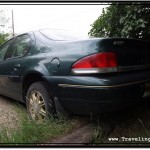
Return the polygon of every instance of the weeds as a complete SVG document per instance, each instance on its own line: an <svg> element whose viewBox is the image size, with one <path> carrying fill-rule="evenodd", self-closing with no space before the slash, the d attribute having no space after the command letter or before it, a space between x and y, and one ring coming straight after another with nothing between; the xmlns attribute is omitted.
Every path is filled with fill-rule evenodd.
<svg viewBox="0 0 150 150"><path fill-rule="evenodd" d="M143 102L138 105L128 108L125 110L110 114L107 117L106 115L102 117L102 115L100 120L98 120L96 124L97 128L95 132L95 136L92 142L93 144L107 146L111 144L115 144L115 146L120 144L127 145L137 145L142 144L146 145L149 144L150 140L148 141L122 141L121 138L123 137L130 138L148 138L150 139L150 101L149 103L150 97L146 97ZM120 139L119 141L109 141L109 138L116 138Z"/></svg>
<svg viewBox="0 0 150 150"><path fill-rule="evenodd" d="M23 143L22 144L41 143L45 143L49 142L52 138L55 138L59 136L67 133L72 127L73 122L71 120L60 117L56 118L52 117L49 118L46 123L38 124L34 121L29 118L26 112L25 108L24 108L21 106L15 106L15 108L17 112L19 115L20 120L19 127L13 131L8 130L5 126L5 129L4 127L0 134L0 143L6 144L10 143L15 144Z"/></svg>

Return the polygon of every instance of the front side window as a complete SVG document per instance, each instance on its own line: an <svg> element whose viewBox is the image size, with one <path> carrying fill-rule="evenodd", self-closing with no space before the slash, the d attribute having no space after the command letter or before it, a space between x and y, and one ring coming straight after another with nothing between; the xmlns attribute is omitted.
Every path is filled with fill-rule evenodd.
<svg viewBox="0 0 150 150"><path fill-rule="evenodd" d="M11 43L13 39L11 40L10 40L6 43L0 48L0 61L2 61L3 60L8 49L10 44L11 44Z"/></svg>
<svg viewBox="0 0 150 150"><path fill-rule="evenodd" d="M31 40L30 39L28 35L22 35L18 37L17 38L14 42L10 50L10 52L8 58L19 57L23 56L29 51L30 45Z"/></svg>

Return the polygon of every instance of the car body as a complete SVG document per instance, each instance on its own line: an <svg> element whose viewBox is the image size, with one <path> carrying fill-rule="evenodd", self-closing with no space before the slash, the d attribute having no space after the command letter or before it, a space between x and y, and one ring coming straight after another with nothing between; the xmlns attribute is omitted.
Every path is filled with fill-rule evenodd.
<svg viewBox="0 0 150 150"><path fill-rule="evenodd" d="M62 30L52 30L47 29L43 30L33 31L15 37L3 44L0 48L0 94L4 95L25 103L29 98L27 93L31 85L38 82L42 82L43 85L49 95L50 93L54 111L61 108L66 111L73 114L85 114L87 115L113 111L139 102L145 90L145 85L150 82L150 44L142 40L119 38L92 38L72 37L67 34L61 34ZM36 103L32 111L37 114L39 108ZM31 89L30 94L35 89L37 85L34 85ZM46 113L50 111L44 107L42 109ZM41 93L36 90L43 99L44 99ZM33 100L36 94L31 96ZM38 103L43 103L39 101Z"/></svg>

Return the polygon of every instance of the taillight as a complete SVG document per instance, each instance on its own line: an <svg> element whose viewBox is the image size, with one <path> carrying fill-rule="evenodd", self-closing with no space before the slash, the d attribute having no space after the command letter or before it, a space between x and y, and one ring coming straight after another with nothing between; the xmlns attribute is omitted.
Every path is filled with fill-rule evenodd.
<svg viewBox="0 0 150 150"><path fill-rule="evenodd" d="M82 73L81 72L81 71L84 72L88 73L87 71L89 70L91 74L91 70L94 74L94 70L95 68L97 74L97 71L102 72L107 72L106 69L108 70L110 68L112 70L112 68L116 68L117 67L117 63L116 54L112 52L101 52L103 53L99 53L88 56L83 58L79 60L74 64L73 63L72 70L77 73L78 72ZM107 71L110 72L111 72L111 71Z"/></svg>

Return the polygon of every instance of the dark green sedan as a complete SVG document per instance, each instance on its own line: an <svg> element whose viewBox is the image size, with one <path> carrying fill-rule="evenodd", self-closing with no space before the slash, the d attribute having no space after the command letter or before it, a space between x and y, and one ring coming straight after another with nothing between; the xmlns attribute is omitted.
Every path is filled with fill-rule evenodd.
<svg viewBox="0 0 150 150"><path fill-rule="evenodd" d="M140 40L119 38L86 38L71 34L67 31L61 30L45 29L31 32L20 35L9 40L0 47L0 94L4 95L25 103L31 118L37 121L43 121L50 115L67 112L71 114L81 114L86 115L97 114L117 110L139 102L146 91L145 86L147 86L150 81L150 47L149 43Z"/></svg>

